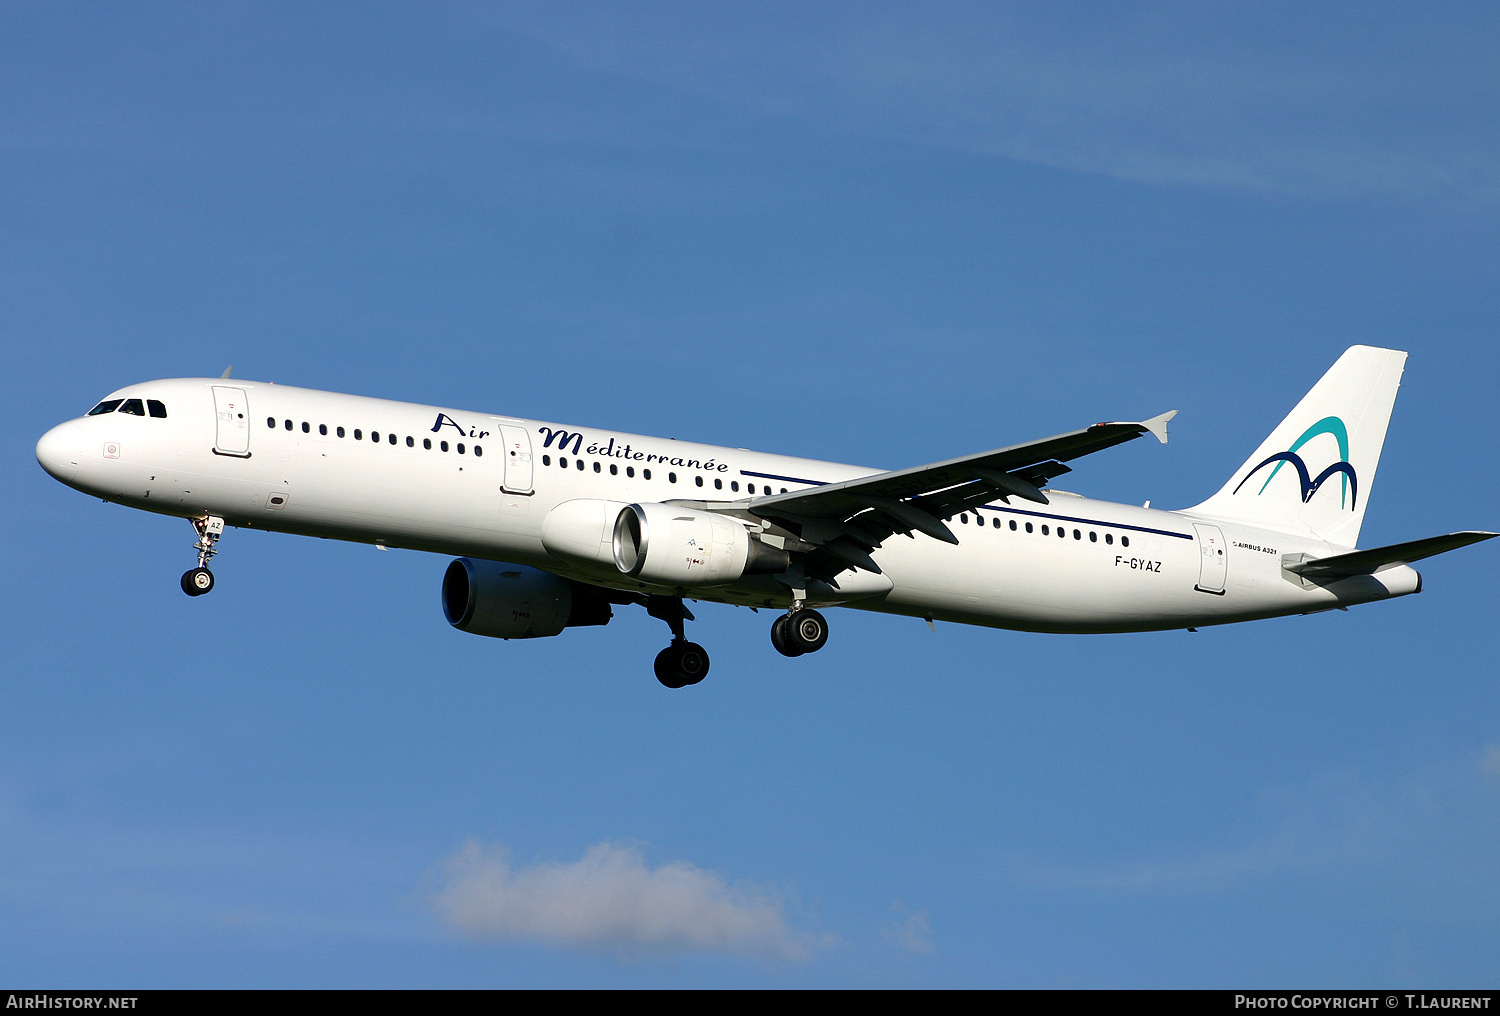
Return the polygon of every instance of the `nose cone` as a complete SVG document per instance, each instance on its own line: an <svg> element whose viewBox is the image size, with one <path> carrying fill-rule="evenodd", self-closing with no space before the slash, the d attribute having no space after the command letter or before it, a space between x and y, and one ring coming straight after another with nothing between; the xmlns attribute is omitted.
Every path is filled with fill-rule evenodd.
<svg viewBox="0 0 1500 1016"><path fill-rule="evenodd" d="M78 426L76 421L69 421L51 429L43 435L36 445L36 456L39 463L51 476L66 484L71 484L77 471L80 460Z"/></svg>

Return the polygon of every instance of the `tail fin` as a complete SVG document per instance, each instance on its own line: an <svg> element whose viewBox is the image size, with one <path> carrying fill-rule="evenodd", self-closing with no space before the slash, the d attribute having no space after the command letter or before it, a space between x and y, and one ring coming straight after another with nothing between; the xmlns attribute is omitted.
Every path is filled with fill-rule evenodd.
<svg viewBox="0 0 1500 1016"><path fill-rule="evenodd" d="M1359 345L1349 348L1215 496L1188 511L1316 538L1342 546L1356 546L1407 353Z"/></svg>

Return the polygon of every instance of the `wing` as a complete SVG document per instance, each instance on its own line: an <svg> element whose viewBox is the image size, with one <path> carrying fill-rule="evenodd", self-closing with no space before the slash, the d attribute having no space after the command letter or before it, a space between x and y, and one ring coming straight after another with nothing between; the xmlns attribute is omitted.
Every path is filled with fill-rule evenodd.
<svg viewBox="0 0 1500 1016"><path fill-rule="evenodd" d="M816 549L808 555L808 574L828 578L849 567L881 572L869 553L893 535L919 532L952 545L959 542L944 521L958 513L995 500L1008 503L1011 496L1043 504L1049 501L1039 488L1050 478L1071 471L1063 462L1126 442L1149 432L1165 444L1167 422L1176 414L1175 410L1146 421L1104 423L1046 439L916 467L755 499L744 508L751 514L782 526Z"/></svg>

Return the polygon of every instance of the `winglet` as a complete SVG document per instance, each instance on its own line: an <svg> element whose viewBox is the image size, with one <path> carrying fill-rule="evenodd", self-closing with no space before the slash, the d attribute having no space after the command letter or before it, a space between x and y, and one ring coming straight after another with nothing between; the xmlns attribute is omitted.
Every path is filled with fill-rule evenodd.
<svg viewBox="0 0 1500 1016"><path fill-rule="evenodd" d="M1178 414L1178 410L1173 410L1139 423L1145 429L1156 437L1162 445L1168 443L1167 423Z"/></svg>
<svg viewBox="0 0 1500 1016"><path fill-rule="evenodd" d="M230 379L233 367L231 365L225 368L227 369L221 375L221 379Z"/></svg>

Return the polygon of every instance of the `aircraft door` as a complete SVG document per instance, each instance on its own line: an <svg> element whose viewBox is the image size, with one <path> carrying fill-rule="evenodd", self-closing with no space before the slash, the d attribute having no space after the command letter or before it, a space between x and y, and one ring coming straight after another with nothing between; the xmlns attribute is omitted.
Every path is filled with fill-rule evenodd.
<svg viewBox="0 0 1500 1016"><path fill-rule="evenodd" d="M1224 596L1227 574L1227 547L1221 529L1216 526L1201 524L1194 524L1200 552L1200 576L1195 588L1200 591Z"/></svg>
<svg viewBox="0 0 1500 1016"><path fill-rule="evenodd" d="M212 386L216 416L216 434L213 452L222 455L248 458L250 454L249 447L250 422L247 396L245 390L236 387Z"/></svg>
<svg viewBox="0 0 1500 1016"><path fill-rule="evenodd" d="M525 428L503 425L499 426L505 449L503 492L513 494L533 494L533 465L529 433Z"/></svg>

